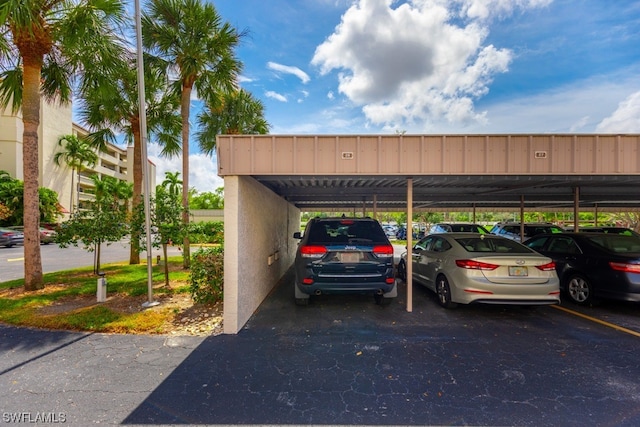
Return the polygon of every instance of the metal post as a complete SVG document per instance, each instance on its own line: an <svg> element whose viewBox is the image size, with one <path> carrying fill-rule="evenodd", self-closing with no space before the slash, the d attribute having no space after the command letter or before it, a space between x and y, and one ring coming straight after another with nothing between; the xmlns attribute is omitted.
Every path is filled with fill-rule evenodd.
<svg viewBox="0 0 640 427"><path fill-rule="evenodd" d="M147 269L148 295L148 301L143 303L143 307L149 307L160 304L153 299L153 284L152 275L153 271L152 258L152 246L150 218L150 184L149 169L147 153L146 102L144 80L144 70L141 25L141 13L140 0L136 0L135 5L137 48L137 74L139 101L139 114L141 141L142 162L143 175L145 222L146 239Z"/></svg>
<svg viewBox="0 0 640 427"><path fill-rule="evenodd" d="M412 236L413 226L412 220L413 210L412 206L413 204L413 182L412 178L408 178L407 181L407 242L406 269L407 280L406 282L407 288L407 297L406 312L412 312L412 269L412 263L413 257L412 252L413 240Z"/></svg>

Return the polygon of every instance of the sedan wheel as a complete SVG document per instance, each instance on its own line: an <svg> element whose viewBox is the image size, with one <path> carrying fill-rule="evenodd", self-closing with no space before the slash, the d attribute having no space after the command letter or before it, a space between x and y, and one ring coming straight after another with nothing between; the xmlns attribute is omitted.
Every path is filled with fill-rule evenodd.
<svg viewBox="0 0 640 427"><path fill-rule="evenodd" d="M400 260L397 270L397 276L406 283L407 279L407 274L405 261L404 260Z"/></svg>
<svg viewBox="0 0 640 427"><path fill-rule="evenodd" d="M437 278L436 285L436 292L438 299L439 305L445 308L455 308L458 304L451 301L451 293L449 284L446 278L442 275Z"/></svg>
<svg viewBox="0 0 640 427"><path fill-rule="evenodd" d="M570 299L575 303L583 305L589 304L593 299L593 294L592 287L588 280L584 276L580 275L574 275L569 278L567 285L567 293Z"/></svg>

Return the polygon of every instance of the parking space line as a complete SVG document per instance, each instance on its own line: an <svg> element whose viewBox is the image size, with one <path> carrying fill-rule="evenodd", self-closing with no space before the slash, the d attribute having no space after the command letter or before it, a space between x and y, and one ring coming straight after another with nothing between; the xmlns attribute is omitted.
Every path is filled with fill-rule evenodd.
<svg viewBox="0 0 640 427"><path fill-rule="evenodd" d="M24 257L20 257L22 258L13 258L7 259L7 262L11 262L24 261Z"/></svg>
<svg viewBox="0 0 640 427"><path fill-rule="evenodd" d="M580 317L611 328L640 338L640 333L609 322L604 321L581 313L574 311L558 305L553 305L552 307Z"/></svg>

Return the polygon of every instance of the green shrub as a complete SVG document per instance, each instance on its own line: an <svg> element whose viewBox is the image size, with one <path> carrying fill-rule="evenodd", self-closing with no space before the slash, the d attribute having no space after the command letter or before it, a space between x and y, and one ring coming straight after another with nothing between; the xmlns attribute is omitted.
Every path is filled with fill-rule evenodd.
<svg viewBox="0 0 640 427"><path fill-rule="evenodd" d="M224 252L223 247L201 248L192 255L190 280L190 292L194 301L198 303L214 303L222 300L223 296L224 264Z"/></svg>
<svg viewBox="0 0 640 427"><path fill-rule="evenodd" d="M195 223L191 222L189 225L189 238L191 243L200 244L223 244L224 240L224 223L221 221L210 221L206 222L199 222Z"/></svg>

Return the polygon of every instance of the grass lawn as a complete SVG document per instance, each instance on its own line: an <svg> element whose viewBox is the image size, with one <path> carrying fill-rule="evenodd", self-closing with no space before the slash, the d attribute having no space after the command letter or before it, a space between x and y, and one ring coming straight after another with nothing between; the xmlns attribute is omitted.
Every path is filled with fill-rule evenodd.
<svg viewBox="0 0 640 427"><path fill-rule="evenodd" d="M185 305L193 305L189 293L189 271L182 268L182 256L169 258L169 287L165 286L164 266L153 265L153 289L154 301L182 300L181 305L171 304L162 304L151 309L142 309L142 303L148 300L147 273L146 260L142 260L140 265L131 265L123 263L107 264L102 267L107 279L107 302L97 303L96 291L97 279L92 267L44 274L45 289L33 292L23 292L24 280L21 279L0 283L0 322L16 325L52 329L124 333L162 333L167 331L167 326Z"/></svg>

